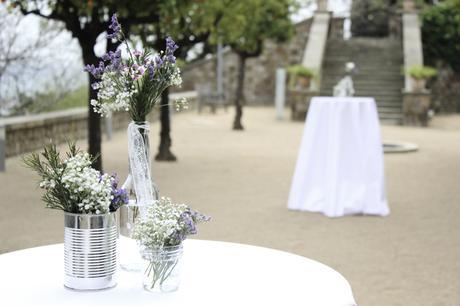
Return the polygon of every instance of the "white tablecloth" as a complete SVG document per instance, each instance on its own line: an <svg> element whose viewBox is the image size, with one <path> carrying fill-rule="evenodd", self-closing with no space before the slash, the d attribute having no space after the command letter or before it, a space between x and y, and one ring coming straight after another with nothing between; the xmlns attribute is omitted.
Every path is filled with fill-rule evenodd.
<svg viewBox="0 0 460 306"><path fill-rule="evenodd" d="M320 212L330 217L337 217L350 214L357 214L388 215L389 211L385 194L384 183L383 154L378 115L374 98L320 97L315 97L311 101L291 187L288 204L288 209L316 212Z"/></svg>
<svg viewBox="0 0 460 306"><path fill-rule="evenodd" d="M347 281L339 273L324 265L303 257L270 249L239 244L196 240L187 240L184 249L184 261L181 286L177 292L164 294L149 293L142 289L142 274L120 271L118 285L114 289L91 292L76 292L63 287L63 244L28 249L0 255L0 297L2 305L47 305L110 306L153 305L204 306L267 305L314 306L355 305L351 289Z"/></svg>

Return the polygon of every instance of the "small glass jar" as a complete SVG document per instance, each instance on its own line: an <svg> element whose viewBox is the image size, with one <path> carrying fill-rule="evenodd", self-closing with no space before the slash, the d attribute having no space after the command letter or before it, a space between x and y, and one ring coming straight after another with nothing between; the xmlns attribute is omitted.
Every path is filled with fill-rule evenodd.
<svg viewBox="0 0 460 306"><path fill-rule="evenodd" d="M183 247L182 244L177 246L166 247L157 250L147 249L142 249L142 256L145 261L146 259L146 268L144 274L143 285L144 289L150 292L172 292L178 289L180 282L180 276L181 260L183 252Z"/></svg>

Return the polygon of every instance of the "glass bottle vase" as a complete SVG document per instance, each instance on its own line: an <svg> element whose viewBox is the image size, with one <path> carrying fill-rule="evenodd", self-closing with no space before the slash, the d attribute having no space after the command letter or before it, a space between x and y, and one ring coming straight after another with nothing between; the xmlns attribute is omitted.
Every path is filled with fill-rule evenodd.
<svg viewBox="0 0 460 306"><path fill-rule="evenodd" d="M124 205L119 209L120 213L120 264L123 269L129 271L141 271L143 264L142 259L137 242L132 237L132 232L137 220L144 217L148 208L154 201L158 199L158 191L151 178L151 165L149 137L150 126L148 122L131 122L128 127L128 144L129 166L129 175L124 185L126 189L130 190L130 195L134 195L136 199L131 199L128 205Z"/></svg>

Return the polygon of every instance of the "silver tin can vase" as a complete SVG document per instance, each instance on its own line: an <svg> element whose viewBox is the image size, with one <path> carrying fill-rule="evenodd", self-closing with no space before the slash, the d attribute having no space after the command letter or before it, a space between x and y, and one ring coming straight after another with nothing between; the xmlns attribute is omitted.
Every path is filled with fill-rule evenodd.
<svg viewBox="0 0 460 306"><path fill-rule="evenodd" d="M116 275L118 267L118 234L117 214L114 212L100 215L64 213L64 264L65 268L64 283L65 287L76 290L99 290L116 286Z"/></svg>

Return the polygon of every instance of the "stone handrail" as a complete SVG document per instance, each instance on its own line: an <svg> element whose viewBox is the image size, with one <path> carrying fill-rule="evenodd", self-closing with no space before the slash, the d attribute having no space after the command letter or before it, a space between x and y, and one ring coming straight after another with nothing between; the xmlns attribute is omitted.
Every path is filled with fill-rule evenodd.
<svg viewBox="0 0 460 306"><path fill-rule="evenodd" d="M404 0L404 9L402 18L403 36L404 66L405 70L415 66L423 66L423 52L421 32L421 27L418 14L415 9L414 0ZM427 126L429 119L428 113L431 103L431 92L427 90L417 90L413 87L413 83L410 76L405 72L405 85L403 91L403 110L404 118L403 123L407 125L418 125Z"/></svg>
<svg viewBox="0 0 460 306"><path fill-rule="evenodd" d="M403 24L403 38L404 64L405 70L414 66L423 66L423 52L421 34L421 30L418 15L415 11L405 11L402 18ZM411 85L410 78L406 73L405 78L405 91L411 91Z"/></svg>
<svg viewBox="0 0 460 306"><path fill-rule="evenodd" d="M311 88L313 90L319 90L320 86L321 78L321 70L323 62L329 30L330 23L331 19L331 13L324 10L319 10L315 12L310 30L308 41L305 49L302 61L302 65L311 69L315 72L316 76L312 81Z"/></svg>

